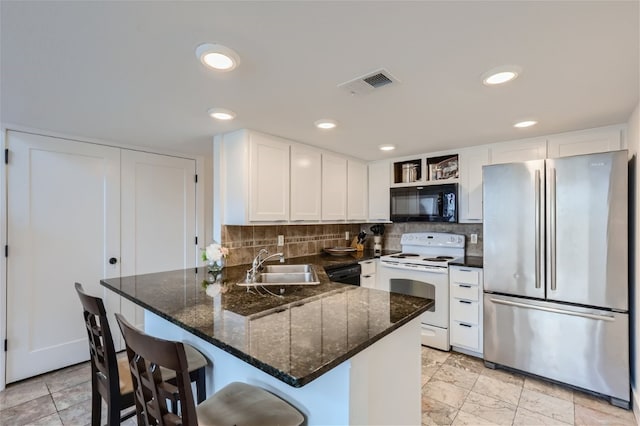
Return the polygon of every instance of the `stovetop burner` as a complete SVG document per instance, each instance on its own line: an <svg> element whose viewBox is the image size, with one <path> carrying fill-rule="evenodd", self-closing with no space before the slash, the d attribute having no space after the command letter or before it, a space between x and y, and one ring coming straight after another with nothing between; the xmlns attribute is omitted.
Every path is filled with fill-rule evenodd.
<svg viewBox="0 0 640 426"><path fill-rule="evenodd" d="M452 257L440 256L433 258L425 258L421 259L424 261L433 262L446 262L451 259L453 259Z"/></svg>

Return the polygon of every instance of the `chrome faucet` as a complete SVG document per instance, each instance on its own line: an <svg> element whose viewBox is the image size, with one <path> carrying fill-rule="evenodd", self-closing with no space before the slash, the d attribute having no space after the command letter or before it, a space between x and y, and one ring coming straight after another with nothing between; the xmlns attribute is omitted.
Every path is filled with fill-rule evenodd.
<svg viewBox="0 0 640 426"><path fill-rule="evenodd" d="M280 252L279 253L275 253L264 258L262 258L262 255L268 255L269 251L263 248L258 253L252 262L252 266L247 272L246 278L246 282L254 282L257 274L263 267L264 262L274 257L279 256L280 258L280 263L284 263L285 260L284 253Z"/></svg>

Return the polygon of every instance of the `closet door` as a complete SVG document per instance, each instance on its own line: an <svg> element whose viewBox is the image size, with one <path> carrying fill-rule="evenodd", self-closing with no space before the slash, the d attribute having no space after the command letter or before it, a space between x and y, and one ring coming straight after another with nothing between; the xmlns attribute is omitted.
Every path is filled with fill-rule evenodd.
<svg viewBox="0 0 640 426"><path fill-rule="evenodd" d="M125 276L188 268L197 266L196 225L196 185L195 181L196 167L195 160L122 149L121 166L122 192L122 257L121 274ZM143 328L143 310L128 300L122 298L121 313L139 327ZM202 243L204 247L204 235Z"/></svg>
<svg viewBox="0 0 640 426"><path fill-rule="evenodd" d="M18 132L8 131L6 145L10 152L7 168L7 240L9 253L7 260L7 332L6 379L7 383L87 360L89 356L86 328L83 321L81 305L74 288L74 282L81 282L88 293L103 296L110 317L119 310L119 299L99 284L101 278L119 276L120 270L120 149L98 145ZM110 265L109 258L115 259L116 263Z"/></svg>

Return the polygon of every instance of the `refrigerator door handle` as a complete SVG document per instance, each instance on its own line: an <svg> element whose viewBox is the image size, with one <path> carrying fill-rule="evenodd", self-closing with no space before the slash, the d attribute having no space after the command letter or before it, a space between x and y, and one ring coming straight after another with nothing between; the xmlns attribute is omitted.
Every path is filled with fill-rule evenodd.
<svg viewBox="0 0 640 426"><path fill-rule="evenodd" d="M600 315L587 313L577 312L566 310L534 305L493 298L490 298L490 301L499 304L518 307L543 311L574 316L597 320L608 321L615 321L615 317L606 315Z"/></svg>
<svg viewBox="0 0 640 426"><path fill-rule="evenodd" d="M541 249L540 245L541 231L541 190L540 169L536 169L535 172L535 288L540 288L541 286L540 276L541 258Z"/></svg>
<svg viewBox="0 0 640 426"><path fill-rule="evenodd" d="M550 242L550 289L555 292L556 288L556 168L549 168L549 183L550 187L549 202L550 206L549 213L549 224L550 236L549 234Z"/></svg>

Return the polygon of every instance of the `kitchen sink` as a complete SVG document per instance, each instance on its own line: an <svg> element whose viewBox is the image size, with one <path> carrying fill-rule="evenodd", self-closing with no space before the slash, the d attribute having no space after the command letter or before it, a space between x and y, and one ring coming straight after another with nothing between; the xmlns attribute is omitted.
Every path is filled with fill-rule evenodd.
<svg viewBox="0 0 640 426"><path fill-rule="evenodd" d="M308 264L301 264L297 265L268 265L264 266L262 273L313 273L314 271L312 265Z"/></svg>
<svg viewBox="0 0 640 426"><path fill-rule="evenodd" d="M308 264L303 264L299 265L269 265L265 266L263 271L256 275L254 282L242 282L236 283L240 286L252 286L256 285L269 286L302 285L316 285L320 284L318 277L312 265Z"/></svg>

